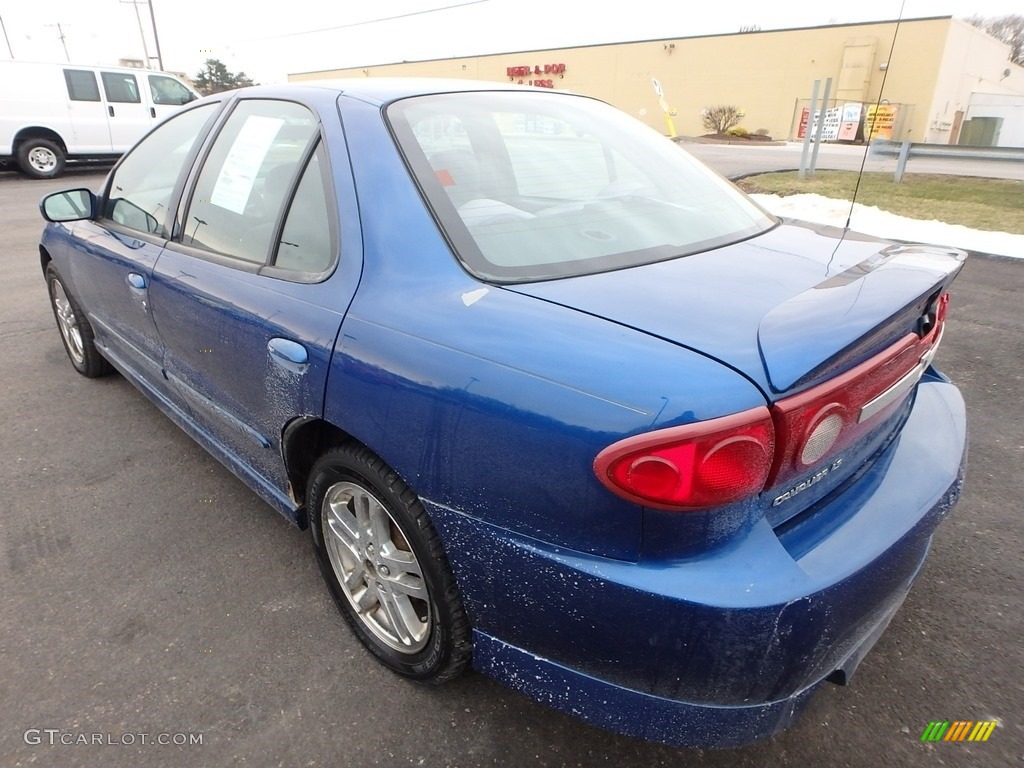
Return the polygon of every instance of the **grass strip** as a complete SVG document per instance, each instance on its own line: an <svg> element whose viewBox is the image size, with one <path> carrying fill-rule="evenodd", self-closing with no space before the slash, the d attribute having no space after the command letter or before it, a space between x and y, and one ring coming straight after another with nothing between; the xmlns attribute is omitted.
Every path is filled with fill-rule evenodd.
<svg viewBox="0 0 1024 768"><path fill-rule="evenodd" d="M1024 181L929 174L907 174L900 184L893 183L892 173L865 173L856 202L910 218L958 224L974 229L1024 234ZM850 200L856 185L857 173L848 171L817 171L812 179L800 180L796 171L751 175L736 183L748 193L776 194L782 196L804 193L816 194L835 199Z"/></svg>

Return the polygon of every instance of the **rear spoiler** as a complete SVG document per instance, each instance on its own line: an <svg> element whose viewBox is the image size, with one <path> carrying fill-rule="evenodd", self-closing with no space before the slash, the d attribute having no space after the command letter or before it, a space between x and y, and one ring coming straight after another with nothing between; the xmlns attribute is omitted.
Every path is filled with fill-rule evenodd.
<svg viewBox="0 0 1024 768"><path fill-rule="evenodd" d="M960 250L922 245L893 245L777 306L764 316L758 328L758 342L772 390L778 393L801 389L854 367L909 332L920 332L921 320L963 267L968 254Z"/></svg>

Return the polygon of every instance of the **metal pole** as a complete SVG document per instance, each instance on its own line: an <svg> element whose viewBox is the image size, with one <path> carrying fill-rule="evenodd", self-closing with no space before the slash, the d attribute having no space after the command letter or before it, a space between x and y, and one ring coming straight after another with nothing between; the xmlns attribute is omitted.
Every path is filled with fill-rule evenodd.
<svg viewBox="0 0 1024 768"><path fill-rule="evenodd" d="M820 84L820 79L816 79L813 84L811 101L805 133L798 176L801 179L806 178L808 157L815 112L817 105L817 101Z"/></svg>
<svg viewBox="0 0 1024 768"><path fill-rule="evenodd" d="M58 28L59 38L62 44L65 54L67 62L70 63L70 58L66 44L65 40L65 36L63 33L62 28L60 22L55 25Z"/></svg>
<svg viewBox="0 0 1024 768"><path fill-rule="evenodd" d="M141 15L138 9L138 4L137 0L121 0L122 3L129 3L133 5L136 15L144 52L144 68L149 69L150 67L150 58L141 19Z"/></svg>
<svg viewBox="0 0 1024 768"><path fill-rule="evenodd" d="M818 153L822 139L823 133L823 126L828 108L830 94L832 83L832 77L826 79L821 109L821 118L811 158L809 169L809 175L813 177L816 167Z"/></svg>
<svg viewBox="0 0 1024 768"><path fill-rule="evenodd" d="M2 28L4 36L9 53L12 60L14 60L13 52L6 29L1 16L0 17L0 28Z"/></svg>
<svg viewBox="0 0 1024 768"><path fill-rule="evenodd" d="M159 69L162 71L164 69L162 59L154 11L152 3L152 0L146 0L149 7L153 30L157 56Z"/></svg>
<svg viewBox="0 0 1024 768"><path fill-rule="evenodd" d="M897 166L894 177L894 183L900 183L906 170L906 166L911 150L911 141L903 141L899 151Z"/></svg>

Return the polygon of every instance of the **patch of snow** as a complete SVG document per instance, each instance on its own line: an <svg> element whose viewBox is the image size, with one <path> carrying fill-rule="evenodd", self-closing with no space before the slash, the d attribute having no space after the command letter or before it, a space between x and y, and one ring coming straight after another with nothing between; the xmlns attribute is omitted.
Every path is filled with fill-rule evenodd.
<svg viewBox="0 0 1024 768"><path fill-rule="evenodd" d="M978 230L933 220L925 221L898 216L875 207L856 204L851 220L851 230L879 237L911 242L949 246L977 252L1020 258L1024 258L1024 235ZM798 194L784 197L764 194L752 194L752 198L775 215L844 228L850 209L850 202L828 198L814 194Z"/></svg>

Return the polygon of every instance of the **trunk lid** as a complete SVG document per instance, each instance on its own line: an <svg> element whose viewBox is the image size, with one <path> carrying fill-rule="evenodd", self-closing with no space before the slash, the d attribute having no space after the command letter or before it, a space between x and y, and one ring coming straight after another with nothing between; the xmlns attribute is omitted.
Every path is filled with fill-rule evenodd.
<svg viewBox="0 0 1024 768"><path fill-rule="evenodd" d="M671 341L718 360L747 376L773 401L847 371L921 326L930 304L957 274L967 256L961 251L938 247L897 245L835 229L794 222L788 222L750 240L695 255L623 270L505 288L580 311Z"/></svg>

